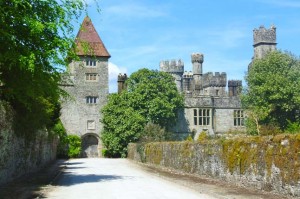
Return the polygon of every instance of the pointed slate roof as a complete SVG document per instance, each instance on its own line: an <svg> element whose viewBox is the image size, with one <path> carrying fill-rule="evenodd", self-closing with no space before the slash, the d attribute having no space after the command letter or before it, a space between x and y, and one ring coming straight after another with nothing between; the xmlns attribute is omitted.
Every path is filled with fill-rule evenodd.
<svg viewBox="0 0 300 199"><path fill-rule="evenodd" d="M79 55L86 55L91 56L106 57L110 58L111 57L102 41L94 27L94 26L91 20L88 16L86 16L83 21L77 35L75 40L76 46L76 54Z"/></svg>

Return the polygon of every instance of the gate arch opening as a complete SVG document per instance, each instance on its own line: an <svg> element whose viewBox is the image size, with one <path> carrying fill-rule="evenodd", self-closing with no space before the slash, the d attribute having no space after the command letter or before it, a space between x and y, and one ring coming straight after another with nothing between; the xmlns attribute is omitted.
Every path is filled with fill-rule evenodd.
<svg viewBox="0 0 300 199"><path fill-rule="evenodd" d="M99 157L98 144L99 146L99 136L95 134L91 133L89 133L82 136L82 157L86 158L95 157Z"/></svg>

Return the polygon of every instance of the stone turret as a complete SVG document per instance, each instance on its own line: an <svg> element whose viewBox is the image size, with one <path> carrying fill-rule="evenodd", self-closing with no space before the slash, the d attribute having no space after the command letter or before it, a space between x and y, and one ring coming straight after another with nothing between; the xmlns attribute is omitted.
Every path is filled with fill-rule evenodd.
<svg viewBox="0 0 300 199"><path fill-rule="evenodd" d="M174 59L170 60L162 61L160 63L160 71L166 72L171 74L174 77L175 81L178 91L182 92L182 76L184 72L184 62L179 59L178 61Z"/></svg>
<svg viewBox="0 0 300 199"><path fill-rule="evenodd" d="M202 66L204 59L204 58L203 54L199 53L193 53L191 56L191 61L193 65L193 77L194 81L193 84L193 90L194 94L198 95L202 89Z"/></svg>
<svg viewBox="0 0 300 199"><path fill-rule="evenodd" d="M228 93L229 97L236 96L238 96L240 94L242 87L242 81L240 80L229 80L228 83Z"/></svg>
<svg viewBox="0 0 300 199"><path fill-rule="evenodd" d="M127 89L126 81L127 79L127 75L125 74L121 74L121 72L118 76L118 81L117 79L118 85L118 93L120 94L123 90Z"/></svg>
<svg viewBox="0 0 300 199"><path fill-rule="evenodd" d="M253 43L254 51L254 59L258 59L263 58L266 54L267 52L271 51L276 50L276 44L277 46L276 39L276 27L272 25L269 30L268 28L267 30L264 26L260 26L259 29L254 29L253 31L253 35L254 45Z"/></svg>

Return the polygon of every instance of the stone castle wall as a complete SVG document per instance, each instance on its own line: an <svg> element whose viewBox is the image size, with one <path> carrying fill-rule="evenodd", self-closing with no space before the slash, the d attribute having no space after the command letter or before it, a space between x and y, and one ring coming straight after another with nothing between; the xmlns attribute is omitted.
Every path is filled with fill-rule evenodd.
<svg viewBox="0 0 300 199"><path fill-rule="evenodd" d="M13 129L13 120L14 114L11 108L7 103L0 101L0 148L1 146L0 155L0 184L8 182L23 175L37 170L56 158L56 151L58 140L54 137L49 137L46 130L40 130L34 138L30 140L26 140L21 137L17 137Z"/></svg>
<svg viewBox="0 0 300 199"><path fill-rule="evenodd" d="M288 195L300 196L300 155L300 135L280 135L273 137L248 137L225 140L204 140L201 142L162 142L143 144L130 144L128 147L128 158L137 161L158 166L165 167L192 174L203 175L235 184L239 186L251 187L267 191L275 192Z"/></svg>

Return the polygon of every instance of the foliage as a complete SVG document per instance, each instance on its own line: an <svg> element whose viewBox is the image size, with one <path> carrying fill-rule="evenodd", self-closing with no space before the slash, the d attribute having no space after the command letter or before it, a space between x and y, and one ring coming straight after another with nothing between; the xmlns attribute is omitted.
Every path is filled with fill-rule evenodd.
<svg viewBox="0 0 300 199"><path fill-rule="evenodd" d="M194 141L191 135L188 135L185 140L185 141L192 142Z"/></svg>
<svg viewBox="0 0 300 199"><path fill-rule="evenodd" d="M102 110L104 129L101 137L103 144L106 148L106 154L110 157L125 157L127 154L127 147L128 143L138 141L143 133L150 131L144 126L148 123L154 124L166 129L173 125L176 120L178 107L179 108L183 106L183 97L178 92L173 77L167 73L149 70L147 69L141 69L131 75L127 81L128 89L120 94L113 94L109 96L108 103ZM163 137L159 135L153 137L153 136L149 134L140 139L151 139L162 139ZM161 133L158 128L155 128Z"/></svg>
<svg viewBox="0 0 300 199"><path fill-rule="evenodd" d="M72 158L76 158L80 156L81 152L81 138L79 136L75 135L69 135L67 136L68 144L68 157Z"/></svg>
<svg viewBox="0 0 300 199"><path fill-rule="evenodd" d="M258 134L261 134L260 129L260 125L277 126L282 130L286 129L288 125L288 121L295 122L299 122L300 98L300 62L298 58L288 53L283 53L279 51L269 52L265 58L254 60L247 74L246 79L248 86L242 98L243 107L248 110L251 119L256 125Z"/></svg>
<svg viewBox="0 0 300 199"><path fill-rule="evenodd" d="M57 148L57 157L61 158L65 158L68 157L68 139L66 131L63 125L60 120L55 124L55 125L52 130L53 130L55 134L59 137L59 142Z"/></svg>
<svg viewBox="0 0 300 199"><path fill-rule="evenodd" d="M139 142L151 142L166 141L171 139L171 133L165 130L165 128L162 128L160 125L149 122L149 123L146 124L141 135L139 139Z"/></svg>
<svg viewBox="0 0 300 199"><path fill-rule="evenodd" d="M146 122L151 122L159 125L168 129L172 125L173 125L177 118L177 109L183 106L183 97L178 93L174 79L170 74L163 72L156 71L145 69L140 69L140 70L132 74L127 81L128 88L128 92L130 96L129 101L129 106L138 111L141 115L145 116Z"/></svg>
<svg viewBox="0 0 300 199"><path fill-rule="evenodd" d="M137 112L131 107L127 106L127 101L125 100L126 96L126 92L122 95L114 94L109 95L108 104L104 107L102 111L103 115L103 119L102 121L104 125L104 129L101 137L104 147L105 145L106 150L104 154L107 157L126 157L127 151L127 147L128 143L138 141L140 135L146 122L143 116Z"/></svg>
<svg viewBox="0 0 300 199"><path fill-rule="evenodd" d="M286 130L288 133L295 134L300 133L300 123L298 122L292 122L288 121L288 125Z"/></svg>
<svg viewBox="0 0 300 199"><path fill-rule="evenodd" d="M0 99L10 102L17 113L16 127L26 134L30 134L34 131L45 126L54 125L52 119L57 111L57 102L60 96L64 92L59 88L60 76L59 69L64 68L67 64L65 56L74 56L74 52L70 52L70 49L73 44L73 40L70 36L73 30L73 26L71 20L80 16L81 12L85 9L86 5L83 0L76 0L72 1L66 0L50 0L46 1L20 0L0 1L0 21L2 25L0 32L1 36L0 41Z"/></svg>
<svg viewBox="0 0 300 199"><path fill-rule="evenodd" d="M199 134L199 135L197 139L198 142L202 142L208 139L208 137L207 132L203 131Z"/></svg>

